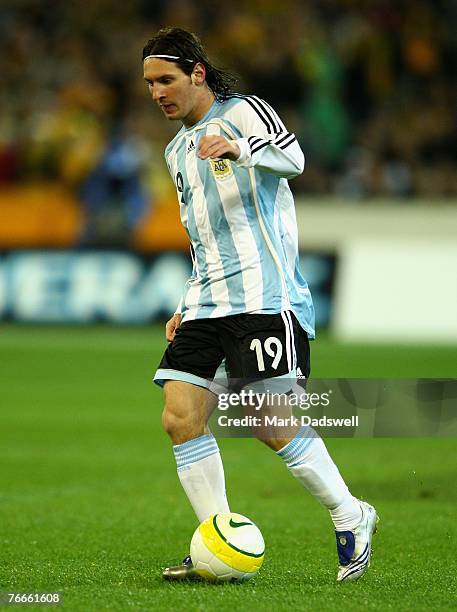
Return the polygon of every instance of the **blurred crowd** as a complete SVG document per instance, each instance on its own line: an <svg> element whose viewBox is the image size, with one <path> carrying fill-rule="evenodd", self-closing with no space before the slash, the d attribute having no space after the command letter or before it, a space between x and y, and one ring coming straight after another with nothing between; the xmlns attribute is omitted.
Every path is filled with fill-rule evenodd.
<svg viewBox="0 0 457 612"><path fill-rule="evenodd" d="M227 2L176 0L130 0L124 3L113 0L3 0L0 6L0 71L3 86L0 95L0 185L39 180L60 180L74 190L95 220L105 201L127 203L128 215L120 214L117 223L131 226L140 218L152 196L159 199L171 186L163 159L163 148L179 126L167 123L151 102L142 76L141 49L158 28L171 24L190 29L199 35L218 64L237 70L239 91L261 95L276 108L291 131L296 132L307 158L307 171L291 185L301 194L334 194L360 200L371 196L431 198L457 196L457 0L234 0Z"/></svg>

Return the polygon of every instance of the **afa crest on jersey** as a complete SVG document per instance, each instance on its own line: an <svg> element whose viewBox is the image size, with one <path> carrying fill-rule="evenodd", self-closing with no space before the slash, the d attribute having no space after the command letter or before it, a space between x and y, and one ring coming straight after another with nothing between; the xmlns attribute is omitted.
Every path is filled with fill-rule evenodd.
<svg viewBox="0 0 457 612"><path fill-rule="evenodd" d="M229 160L225 159L218 159L214 160L210 159L209 161L211 168L212 172L216 179L223 180L228 178L232 176L233 172L232 167Z"/></svg>

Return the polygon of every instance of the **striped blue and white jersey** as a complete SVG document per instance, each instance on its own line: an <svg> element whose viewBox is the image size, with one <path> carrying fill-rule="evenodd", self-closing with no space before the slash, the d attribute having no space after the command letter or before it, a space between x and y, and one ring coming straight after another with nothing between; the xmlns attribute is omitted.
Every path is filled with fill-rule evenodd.
<svg viewBox="0 0 457 612"><path fill-rule="evenodd" d="M182 312L183 321L204 318L222 317L243 313L259 313L274 314L291 309L310 338L314 338L314 311L309 288L299 269L297 225L293 198L287 179L301 174L304 166L304 156L294 135L289 133L275 111L264 101L256 97L233 94L223 102L215 101L207 114L192 127L181 129L165 150L166 161L177 190L182 223L190 239L194 271L186 284L181 302L176 312ZM197 155L200 139L205 135L222 135L238 144L242 153L236 162L225 160L201 160Z"/></svg>

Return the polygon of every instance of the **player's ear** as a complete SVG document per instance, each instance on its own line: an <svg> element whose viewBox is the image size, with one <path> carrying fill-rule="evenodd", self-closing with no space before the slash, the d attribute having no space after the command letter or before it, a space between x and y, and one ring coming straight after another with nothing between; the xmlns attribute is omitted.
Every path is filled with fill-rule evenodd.
<svg viewBox="0 0 457 612"><path fill-rule="evenodd" d="M197 85L198 86L203 84L205 80L206 74L206 70L204 64L200 63L197 63L194 67L193 71L191 75L191 81L193 85Z"/></svg>

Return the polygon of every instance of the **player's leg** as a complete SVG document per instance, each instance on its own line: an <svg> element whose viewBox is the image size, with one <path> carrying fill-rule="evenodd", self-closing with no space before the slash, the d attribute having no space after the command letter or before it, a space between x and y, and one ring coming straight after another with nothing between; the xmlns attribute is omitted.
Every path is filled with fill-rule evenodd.
<svg viewBox="0 0 457 612"><path fill-rule="evenodd" d="M164 408L162 418L163 425L173 444L173 450L177 465L178 477L199 521L203 521L212 514L229 511L226 495L224 470L217 442L207 427L207 421L215 405L216 397L206 389L183 381L168 380L164 386Z"/></svg>
<svg viewBox="0 0 457 612"><path fill-rule="evenodd" d="M176 460L179 479L199 521L203 520L215 512L229 512L225 490L225 480L223 467L217 443L206 425L209 414L214 406L215 396L209 392L207 388L223 358L223 354L215 326L208 319L181 324L174 339L167 348L154 378L155 382L164 387L164 408L162 418L164 427L171 439ZM179 566L164 568L163 577L169 580L179 580L198 577L193 568L191 559L188 555Z"/></svg>
<svg viewBox="0 0 457 612"><path fill-rule="evenodd" d="M373 507L359 500L352 495L327 449L324 442L311 427L304 427L297 430L291 440L287 441L283 439L272 437L262 440L282 458L291 473L329 512L335 528L338 555L340 563L337 580L355 579L361 576L369 566L371 551L371 538L376 529L377 516ZM297 367L305 379L309 377L310 367L308 338L294 317L292 331Z"/></svg>
<svg viewBox="0 0 457 612"><path fill-rule="evenodd" d="M298 429L293 438L283 445L283 440L264 440L285 462L290 471L310 492L318 501L328 509L336 530L344 530L352 528L360 522L361 516L360 503L351 494L338 469L329 454L323 441L311 427ZM310 370L310 350L308 337L292 313L286 313L286 322L291 342L291 350L294 356L294 365L304 379L298 379L299 383L309 378Z"/></svg>
<svg viewBox="0 0 457 612"><path fill-rule="evenodd" d="M368 569L371 555L371 542L378 518L375 509L370 505L357 499L352 495L334 462L328 452L323 440L310 428L302 428L293 439L279 449L278 439L262 440L283 459L290 472L329 512L335 528L337 551L339 559L338 581L357 579Z"/></svg>
<svg viewBox="0 0 457 612"><path fill-rule="evenodd" d="M377 515L372 508L353 497L327 450L323 441L312 428L281 428L276 431L268 426L256 431L258 438L277 453L285 462L290 472L322 505L328 509L336 531L340 565L339 580L343 576L355 578L365 571L369 561L370 543ZM235 369L237 361L243 364L243 376L247 379L261 376L265 379L276 379L282 384L281 376L290 376L291 382L295 377L298 367L306 379L309 375L309 344L307 336L291 313L283 313L262 322L262 315L239 322L246 328L240 336L239 354L235 354L237 349L232 341L232 352L237 358L233 360ZM358 538L358 543L354 543L354 533L361 529L365 535ZM357 571L349 573L353 564ZM283 405L281 417L286 416ZM256 351L253 359L252 346Z"/></svg>
<svg viewBox="0 0 457 612"><path fill-rule="evenodd" d="M290 438L284 437L283 431L276 435L269 427L258 431L257 438L278 454L284 461L291 474L328 510L336 531L343 531L352 528L359 523L362 515L359 500L353 497L333 460L328 452L325 443L311 427L297 428L294 436Z"/></svg>
<svg viewBox="0 0 457 612"><path fill-rule="evenodd" d="M350 492L337 467L330 456L322 439L310 428L299 429L295 437L285 442L284 438L265 438L260 440L276 452L284 461L289 470L322 505L328 509L336 530L341 531L352 529L360 522L362 514L359 502Z"/></svg>

